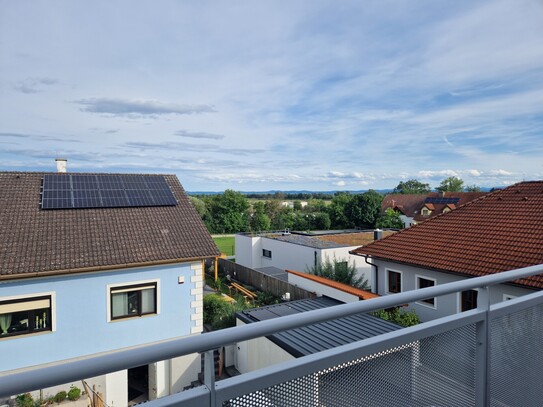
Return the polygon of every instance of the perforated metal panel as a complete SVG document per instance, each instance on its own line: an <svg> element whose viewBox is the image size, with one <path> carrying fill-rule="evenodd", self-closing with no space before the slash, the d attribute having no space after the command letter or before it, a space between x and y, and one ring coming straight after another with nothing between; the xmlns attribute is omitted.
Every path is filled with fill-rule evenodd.
<svg viewBox="0 0 543 407"><path fill-rule="evenodd" d="M230 407L307 406L324 407L344 407L353 406L386 407L396 406L409 407L442 406L461 407L474 406L475 362L475 325L471 325L427 338L340 365L229 400L222 405Z"/></svg>
<svg viewBox="0 0 543 407"><path fill-rule="evenodd" d="M490 374L490 406L501 407L507 406L516 407L543 406L543 387L540 383L543 373L543 305L538 305L527 309L503 316L491 321L490 328L490 347L491 351Z"/></svg>

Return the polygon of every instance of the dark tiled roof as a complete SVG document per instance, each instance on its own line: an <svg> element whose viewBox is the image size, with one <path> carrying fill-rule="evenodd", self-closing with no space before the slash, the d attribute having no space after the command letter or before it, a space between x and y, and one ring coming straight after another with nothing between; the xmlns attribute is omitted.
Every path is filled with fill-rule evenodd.
<svg viewBox="0 0 543 407"><path fill-rule="evenodd" d="M0 172L0 277L5 278L19 278L52 272L63 272L68 273L101 268L108 269L146 263L171 262L215 256L220 253L176 177L172 174L164 176L178 202L177 206L125 208L40 210L40 186L44 173Z"/></svg>
<svg viewBox="0 0 543 407"><path fill-rule="evenodd" d="M413 217L422 206L427 195L421 194L387 194L383 199L381 206L381 212L384 214L387 208L391 208L395 209L399 211L406 216Z"/></svg>
<svg viewBox="0 0 543 407"><path fill-rule="evenodd" d="M522 182L472 201L448 213L440 215L419 225L399 232L384 239L354 250L352 253L370 255L377 258L432 269L472 276L481 276L543 263L543 181ZM543 276L537 276L521 280L516 283L536 288L543 288Z"/></svg>
<svg viewBox="0 0 543 407"><path fill-rule="evenodd" d="M290 330L266 337L295 357L304 356L375 336L400 329L400 326L373 316L365 314L354 315ZM236 314L239 319L246 323L250 323L308 311L342 304L342 302L326 297L317 297L319 298L300 300L247 310Z"/></svg>

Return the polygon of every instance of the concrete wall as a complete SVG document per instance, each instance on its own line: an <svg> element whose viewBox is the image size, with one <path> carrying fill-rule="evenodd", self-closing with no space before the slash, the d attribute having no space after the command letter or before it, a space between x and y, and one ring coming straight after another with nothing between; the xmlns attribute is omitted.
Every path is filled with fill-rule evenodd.
<svg viewBox="0 0 543 407"><path fill-rule="evenodd" d="M236 351L236 360L235 367L242 374L260 369L264 367L294 359L294 357L271 341L264 337L262 337L242 342L236 344L235 353ZM242 321L237 320L237 326L245 325Z"/></svg>
<svg viewBox="0 0 543 407"><path fill-rule="evenodd" d="M239 234L235 234L235 243L236 263L240 264L246 267L253 268L257 268L262 267L261 259L262 257L262 248L261 237L255 237Z"/></svg>
<svg viewBox="0 0 543 407"><path fill-rule="evenodd" d="M388 285L387 270L400 272L402 276L402 291L409 291L417 288L417 276L436 280L436 285L459 281L463 280L467 278L458 275L440 272L389 262L373 260L378 267L378 294L382 295L391 294L387 292ZM423 322L460 312L461 298L459 292L435 298L435 307L420 303L409 304L409 307L415 310ZM490 287L490 299L492 304L504 301L504 295L515 296L521 296L533 292L533 290L526 289L519 287L503 284Z"/></svg>
<svg viewBox="0 0 543 407"><path fill-rule="evenodd" d="M171 394L179 392L183 390L187 386L198 379L198 375L201 371L201 358L200 354L191 354L175 358L171 360Z"/></svg>
<svg viewBox="0 0 543 407"><path fill-rule="evenodd" d="M323 296L323 295L345 302L354 302L359 301L359 297L345 292L305 278L289 273L288 276L288 282L299 287L309 291L314 292L319 296Z"/></svg>

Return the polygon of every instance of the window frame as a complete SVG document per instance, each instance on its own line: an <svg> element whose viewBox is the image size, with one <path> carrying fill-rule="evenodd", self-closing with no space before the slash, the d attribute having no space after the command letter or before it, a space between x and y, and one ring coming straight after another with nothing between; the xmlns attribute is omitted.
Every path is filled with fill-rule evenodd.
<svg viewBox="0 0 543 407"><path fill-rule="evenodd" d="M385 284L386 289L386 293L389 294L401 293L403 289L403 272L398 270L386 269L386 286ZM395 273L399 275L399 291L391 291L390 288L390 273Z"/></svg>
<svg viewBox="0 0 543 407"><path fill-rule="evenodd" d="M49 326L45 328L35 328L35 317L34 313L36 309L45 309L43 308L24 310L32 313L28 318L27 325L28 329L25 331L13 332L4 334L0 332L0 340L24 337L32 335L48 333L56 331L56 303L55 292L42 292L40 293L36 293L23 295L0 297L0 311L2 306L17 304L28 302L42 301L45 300L49 302L47 318L49 319Z"/></svg>
<svg viewBox="0 0 543 407"><path fill-rule="evenodd" d="M151 316L160 314L160 280L146 280L142 281L128 282L116 284L108 285L106 294L107 298L107 322L115 322L125 320ZM121 292L122 291L130 292L137 291L138 293L138 311L135 315L134 313L113 317L113 294ZM144 288L149 288L150 286L154 287L154 312L142 312L141 308L142 306L142 296L141 294Z"/></svg>
<svg viewBox="0 0 543 407"><path fill-rule="evenodd" d="M415 275L416 281L416 290L429 287L435 287L437 284L437 279L428 277L423 275ZM437 309L437 297L431 297L429 298L417 301L416 304L424 306L433 309ZM421 287L420 284L421 279L433 282L433 285L424 287ZM433 300L430 303L429 300Z"/></svg>
<svg viewBox="0 0 543 407"><path fill-rule="evenodd" d="M272 251L267 249L262 249L262 256L269 259L272 259ZM269 256L267 255L268 253L269 255Z"/></svg>
<svg viewBox="0 0 543 407"><path fill-rule="evenodd" d="M474 309L476 309L478 304L478 295L479 290L475 289L472 289L464 291L458 293L459 302L458 305L458 312L463 312L468 311ZM472 308L467 309L463 309L463 293L470 292L472 291L478 294L475 296L475 306Z"/></svg>

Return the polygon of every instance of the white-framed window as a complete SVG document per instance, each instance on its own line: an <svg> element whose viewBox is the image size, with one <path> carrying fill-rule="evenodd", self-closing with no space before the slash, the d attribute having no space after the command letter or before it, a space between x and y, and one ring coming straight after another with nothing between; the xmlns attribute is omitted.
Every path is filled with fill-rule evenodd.
<svg viewBox="0 0 543 407"><path fill-rule="evenodd" d="M158 280L145 281L133 282L122 284L110 285L107 287L108 309L108 322L129 318L140 317L159 313L159 284Z"/></svg>
<svg viewBox="0 0 543 407"><path fill-rule="evenodd" d="M30 295L0 298L0 339L56 330L55 329L55 315L54 311L55 293L49 292Z"/></svg>
<svg viewBox="0 0 543 407"><path fill-rule="evenodd" d="M386 283L386 287L387 293L398 293L402 292L402 273L403 272L386 269L386 276L387 280Z"/></svg>
<svg viewBox="0 0 543 407"><path fill-rule="evenodd" d="M426 216L430 215L431 211L427 208L424 208L421 210L421 214L424 216Z"/></svg>
<svg viewBox="0 0 543 407"><path fill-rule="evenodd" d="M428 287L432 287L436 285L436 279L434 279L422 276L416 275L416 285L417 289L427 288ZM431 297L433 298L429 298L418 301L417 304L418 304L430 307L435 309L437 306L436 297Z"/></svg>
<svg viewBox="0 0 543 407"><path fill-rule="evenodd" d="M262 256L270 259L272 258L272 254L271 250L263 249L262 252Z"/></svg>
<svg viewBox="0 0 543 407"><path fill-rule="evenodd" d="M515 298L517 298L517 296L515 296L508 294L503 294L503 301L506 301L511 300Z"/></svg>

